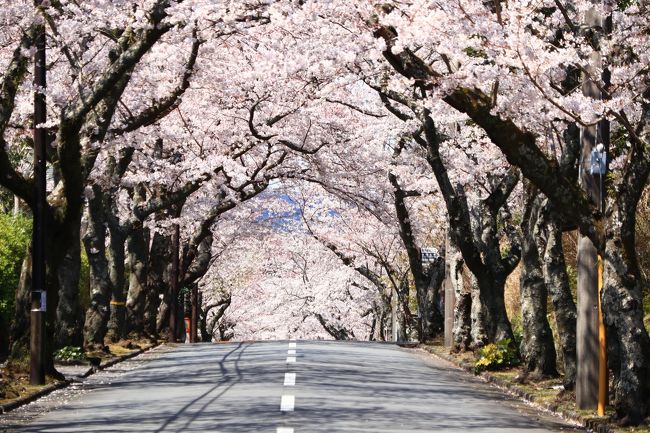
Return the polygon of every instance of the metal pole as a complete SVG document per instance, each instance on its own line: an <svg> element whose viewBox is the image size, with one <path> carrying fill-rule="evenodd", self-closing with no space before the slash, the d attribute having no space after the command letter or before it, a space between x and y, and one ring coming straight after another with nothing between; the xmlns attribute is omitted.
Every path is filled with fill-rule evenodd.
<svg viewBox="0 0 650 433"><path fill-rule="evenodd" d="M169 322L169 327L168 342L176 342L178 337L177 327L178 323L178 294L179 272L179 245L180 229L178 224L174 224L173 228L172 243L172 263L170 289Z"/></svg>
<svg viewBox="0 0 650 433"><path fill-rule="evenodd" d="M46 293L45 276L46 272L45 253L45 231L46 193L46 146L47 132L45 127L38 127L46 122L46 99L45 95L46 81L46 38L44 20L37 25L37 30L35 42L36 48L34 59L34 118L33 122L34 158L34 202L32 244L32 287L30 323L30 383L34 385L41 385L45 383L45 337ZM42 0L34 0L35 8L40 8Z"/></svg>
<svg viewBox="0 0 650 433"><path fill-rule="evenodd" d="M599 416L605 416L605 407L607 403L608 387L607 355L606 334L601 302L600 302L603 285L603 261L600 255L598 257L598 277L599 313L598 317L599 321L599 370L598 393L598 405L597 410Z"/></svg>
<svg viewBox="0 0 650 433"><path fill-rule="evenodd" d="M198 293L198 285L194 284L191 291L191 315L190 338L190 342L195 344L198 340L198 334L197 330L198 320L198 310L199 306Z"/></svg>

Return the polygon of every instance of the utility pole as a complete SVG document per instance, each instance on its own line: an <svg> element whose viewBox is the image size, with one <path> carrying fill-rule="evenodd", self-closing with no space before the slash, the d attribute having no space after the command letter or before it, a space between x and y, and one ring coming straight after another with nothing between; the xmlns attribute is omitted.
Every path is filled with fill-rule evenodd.
<svg viewBox="0 0 650 433"><path fill-rule="evenodd" d="M172 244L172 254L170 292L169 319L169 328L168 341L172 343L176 342L179 334L177 330L178 322L178 294L179 272L179 260L180 228L177 223L173 225Z"/></svg>
<svg viewBox="0 0 650 433"><path fill-rule="evenodd" d="M46 220L45 216L47 204L46 199L46 148L47 130L42 126L46 121L46 37L44 20L41 16L37 29L35 42L36 48L34 59L34 112L33 129L34 151L34 203L32 245L32 288L30 322L30 383L34 385L41 385L45 383L45 333L46 311L46 287L45 238ZM37 12L41 6L43 0L33 0Z"/></svg>
<svg viewBox="0 0 650 433"><path fill-rule="evenodd" d="M577 329L577 363L576 394L577 404L580 409L598 409L603 415L606 396L607 376L605 352L606 348L604 329L600 307L600 287L602 283L602 266L597 247L587 236L579 235L577 263L578 269L577 306L578 310ZM604 185L603 180L606 173L606 168L598 173L594 173L592 154L601 147L606 156L609 143L609 123L604 120L597 124L582 127L581 135L580 184L593 203L597 204L602 215L604 208ZM586 73L596 77L603 64L599 49L599 40L605 27L603 18L595 7L587 11L585 17L585 36L589 39L594 48L589 58ZM586 76L582 85L583 94L594 99L602 99L602 94L597 84ZM603 78L606 82L610 79L604 73Z"/></svg>
<svg viewBox="0 0 650 433"><path fill-rule="evenodd" d="M191 312L190 335L190 343L196 343L198 339L197 324L198 326L198 307L199 309L198 284L193 284L191 291Z"/></svg>
<svg viewBox="0 0 650 433"><path fill-rule="evenodd" d="M454 319L455 297L455 288L452 279L452 271L451 266L452 262L451 239L450 240L451 233L449 227L446 234L445 257L445 268L444 291L444 343L445 347L451 347L453 344L453 329Z"/></svg>
<svg viewBox="0 0 650 433"><path fill-rule="evenodd" d="M391 325L392 337L392 341L396 343L399 339L400 331L399 327L398 308L398 294L396 289L392 287L391 304L391 319L392 327Z"/></svg>

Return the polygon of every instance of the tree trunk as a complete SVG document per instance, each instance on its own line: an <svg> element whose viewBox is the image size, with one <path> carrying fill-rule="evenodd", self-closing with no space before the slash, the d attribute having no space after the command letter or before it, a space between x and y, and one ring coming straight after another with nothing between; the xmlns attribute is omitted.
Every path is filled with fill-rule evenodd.
<svg viewBox="0 0 650 433"><path fill-rule="evenodd" d="M458 274L456 289L456 304L454 308L453 341L452 350L456 352L463 352L469 350L472 342L472 289L471 285L463 281L463 267L461 263L457 270ZM454 275L452 267L452 276Z"/></svg>
<svg viewBox="0 0 650 433"><path fill-rule="evenodd" d="M618 350L615 357L609 360L614 373L613 389L615 396L614 404L623 424L640 424L650 411L650 402L647 398L650 394L650 338L643 324L643 305L642 298L643 284L635 253L635 220L636 202L622 192L615 200L610 200L606 229L604 284L601 296L605 320L609 331L607 337Z"/></svg>
<svg viewBox="0 0 650 433"><path fill-rule="evenodd" d="M109 251L109 273L113 286L113 290L110 303L110 314L106 339L112 342L116 342L127 337L126 318L125 276L125 249L126 237L121 227L109 227L110 234Z"/></svg>
<svg viewBox="0 0 650 433"><path fill-rule="evenodd" d="M330 335L336 340L350 340L355 338L354 333L350 330L340 327L330 323L319 313L315 313L315 316L325 331Z"/></svg>
<svg viewBox="0 0 650 433"><path fill-rule="evenodd" d="M409 212L406 202L406 195L399 183L397 177L392 173L388 173L389 180L394 189L394 205L400 228L399 234L408 257L410 271L415 285L418 304L418 311L420 318L420 323L417 328L419 341L423 342L433 339L442 329L442 315L436 301L444 273L444 265L440 270L441 260L429 265L427 270L422 262L421 255L414 236ZM410 317L410 312L404 319L404 325ZM396 150L395 156L399 156L400 151ZM405 333L407 327L402 326ZM407 304L404 309L408 308Z"/></svg>
<svg viewBox="0 0 650 433"><path fill-rule="evenodd" d="M524 362L525 371L537 377L557 376L556 355L552 332L547 317L547 309L548 295L537 245L535 229L540 207L542 205L541 198L536 191L528 191L527 203L522 224L523 237L522 248L522 268L520 278L520 297L523 327L523 339L521 343L521 352Z"/></svg>
<svg viewBox="0 0 650 433"><path fill-rule="evenodd" d="M379 336L378 334L379 341L385 342L386 341L387 329L388 328L386 323L387 323L388 318L387 311L389 311L385 308L382 308L380 312L380 317L379 322L380 326L378 330Z"/></svg>
<svg viewBox="0 0 650 433"><path fill-rule="evenodd" d="M444 290L444 342L445 346L454 348L454 341L455 309L462 290L463 280L462 278L463 262L462 256L449 230L446 237L444 266L445 280L443 284ZM464 323L460 325L459 331L464 325ZM469 332L470 327L469 322L467 322ZM462 320L462 316L458 320Z"/></svg>
<svg viewBox="0 0 650 433"><path fill-rule="evenodd" d="M440 298L440 289L444 280L445 274L445 262L444 257L440 257L425 267L426 284L422 290L418 290L418 311L421 322L421 334L420 338L421 342L430 341L438 335L443 327L443 319L438 302Z"/></svg>
<svg viewBox="0 0 650 433"><path fill-rule="evenodd" d="M469 284L470 302L470 319L471 323L470 328L470 347L473 349L482 347L489 342L489 339L486 328L486 312L481 297L481 291L476 278L470 271L468 281L464 284Z"/></svg>
<svg viewBox="0 0 650 433"><path fill-rule="evenodd" d="M161 305L160 295L168 297L166 288L169 277L171 258L171 236L156 232L151 243L151 249L149 255L149 266L147 269L147 295L145 299L144 322L144 330L147 335L152 336L156 336L165 329L158 328L158 324L166 326L169 324L168 308L161 308L161 317L158 317L158 312Z"/></svg>
<svg viewBox="0 0 650 433"><path fill-rule="evenodd" d="M509 255L513 257L506 267L507 259L502 257L501 244L501 238L498 228L498 210L486 199L473 207L469 213L471 220L474 242L483 258L483 264L478 266L474 263L470 266L471 261L465 260L472 274L472 287L478 289L478 296L474 295L472 301L472 322L473 346L478 347L485 343L495 343L502 340L507 339L514 343L514 338L510 322L507 315L504 296L506 279L514 268L519 259L519 246L515 244L511 245ZM513 244L515 236L510 234L509 239ZM508 227L508 222L501 218L504 226Z"/></svg>
<svg viewBox="0 0 650 433"><path fill-rule="evenodd" d="M145 311L147 300L147 289L148 245L146 233L142 227L138 227L131 231L127 242L127 246L129 266L130 270L128 295L126 304L127 312L128 333L133 332L137 338L141 337L145 331Z"/></svg>
<svg viewBox="0 0 650 433"><path fill-rule="evenodd" d="M575 387L577 367L576 337L577 310L571 291L562 244L562 231L555 216L551 214L547 224L546 245L544 255L544 275L551 297L559 339L559 346L562 356L562 361L564 369L564 389L571 389Z"/></svg>
<svg viewBox="0 0 650 433"><path fill-rule="evenodd" d="M56 313L56 324L54 332L54 341L55 347L74 346L81 346L83 342L83 316L79 299L79 282L81 262L80 218L66 224L65 230L67 242L59 245L65 246L61 263L57 268L57 276L59 291L59 300ZM50 291L48 286L48 296L50 296ZM62 249L58 249L60 255Z"/></svg>
<svg viewBox="0 0 650 433"><path fill-rule="evenodd" d="M96 190L94 199L89 200L86 234L85 232L83 240L90 267L90 280L91 294L90 305L86 313L84 329L84 347L91 349L103 348L110 313L109 304L113 289L112 283L109 274L109 266L106 254L106 230L102 203L99 195Z"/></svg>

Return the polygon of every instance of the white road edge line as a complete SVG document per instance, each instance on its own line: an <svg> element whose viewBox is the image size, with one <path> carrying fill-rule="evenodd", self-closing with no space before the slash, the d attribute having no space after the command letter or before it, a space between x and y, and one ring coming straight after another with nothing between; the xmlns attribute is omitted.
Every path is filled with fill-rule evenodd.
<svg viewBox="0 0 650 433"><path fill-rule="evenodd" d="M296 357L294 356L289 356L288 358L287 356L286 363L295 363L296 361Z"/></svg>
<svg viewBox="0 0 650 433"><path fill-rule="evenodd" d="M285 373L284 386L295 386L296 378L296 373Z"/></svg>
<svg viewBox="0 0 650 433"><path fill-rule="evenodd" d="M294 429L292 428L282 427L278 427L276 431L276 433L294 433Z"/></svg>
<svg viewBox="0 0 650 433"><path fill-rule="evenodd" d="M297 347L296 342L290 342L289 344L289 348L295 348Z"/></svg>
<svg viewBox="0 0 650 433"><path fill-rule="evenodd" d="M296 353L296 350L294 349L290 349L287 351L287 355L294 355L295 357Z"/></svg>
<svg viewBox="0 0 650 433"><path fill-rule="evenodd" d="M281 399L281 403L280 408L281 411L294 411L295 401L295 396L291 395L283 395Z"/></svg>

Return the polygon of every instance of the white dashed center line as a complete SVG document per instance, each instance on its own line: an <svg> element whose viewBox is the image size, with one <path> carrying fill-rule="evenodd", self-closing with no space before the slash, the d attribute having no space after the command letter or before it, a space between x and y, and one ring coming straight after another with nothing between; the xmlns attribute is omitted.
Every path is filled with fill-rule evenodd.
<svg viewBox="0 0 650 433"><path fill-rule="evenodd" d="M285 373L284 386L295 386L296 377L296 373Z"/></svg>
<svg viewBox="0 0 650 433"><path fill-rule="evenodd" d="M281 412L293 412L295 409L295 395L282 395L280 407ZM289 348L287 352L286 364L296 363L296 351L297 344L295 338L291 338L289 344ZM284 379L284 386L295 386L296 382L296 372L286 372ZM277 427L276 433L294 433L294 428L290 427Z"/></svg>
<svg viewBox="0 0 650 433"><path fill-rule="evenodd" d="M285 412L290 411L294 411L295 399L296 398L292 395L283 395L281 399L281 401L280 410Z"/></svg>

